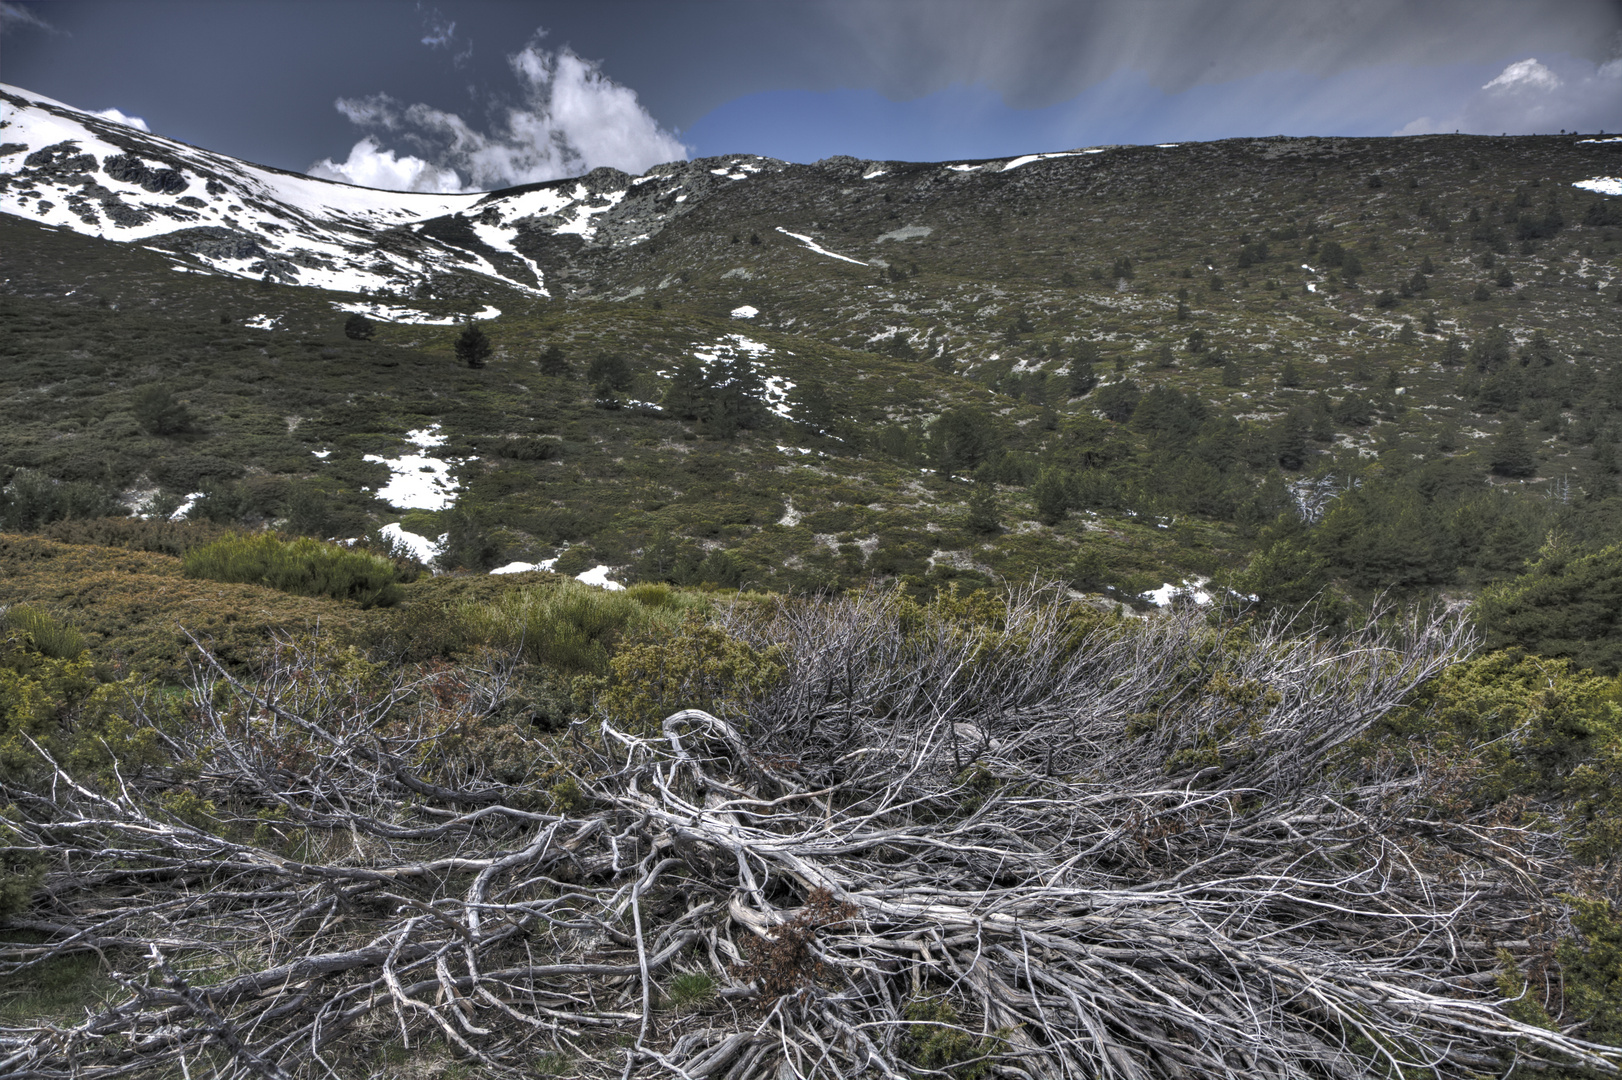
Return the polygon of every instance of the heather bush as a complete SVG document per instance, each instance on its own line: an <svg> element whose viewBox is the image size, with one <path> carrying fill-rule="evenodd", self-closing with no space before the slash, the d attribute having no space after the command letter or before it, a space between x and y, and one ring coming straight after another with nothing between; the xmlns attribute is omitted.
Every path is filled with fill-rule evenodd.
<svg viewBox="0 0 1622 1080"><path fill-rule="evenodd" d="M391 561L372 554L306 538L287 540L270 533L253 535L232 535L184 554L182 566L185 576L224 582L257 584L294 594L357 601L364 607L393 605L401 598L398 569Z"/></svg>

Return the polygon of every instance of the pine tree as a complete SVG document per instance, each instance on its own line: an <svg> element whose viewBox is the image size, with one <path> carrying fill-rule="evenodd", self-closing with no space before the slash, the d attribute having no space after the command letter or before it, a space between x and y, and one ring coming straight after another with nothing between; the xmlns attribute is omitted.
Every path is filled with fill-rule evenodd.
<svg viewBox="0 0 1622 1080"><path fill-rule="evenodd" d="M833 404L823 384L815 379L807 379L796 385L789 399L790 414L798 425L812 434L821 435L831 434L836 418Z"/></svg>
<svg viewBox="0 0 1622 1080"><path fill-rule="evenodd" d="M195 423L188 407L175 399L172 393L165 387L158 385L149 385L138 392L134 405L134 412L138 424L151 435L166 436L182 434L191 430Z"/></svg>
<svg viewBox="0 0 1622 1080"><path fill-rule="evenodd" d="M764 404L765 386L751 360L747 356L732 358L714 366L706 381L710 407L706 423L712 434L730 439L740 429L754 429L763 425L769 414Z"/></svg>
<svg viewBox="0 0 1622 1080"><path fill-rule="evenodd" d="M960 406L946 411L932 425L929 433L930 457L938 473L946 478L970 471L990 454L995 440L992 419L979 409L967 406Z"/></svg>
<svg viewBox="0 0 1622 1080"><path fill-rule="evenodd" d="M628 363L618 353L595 358L588 367L587 378L600 392L626 391L631 387L633 380L633 373Z"/></svg>
<svg viewBox="0 0 1622 1080"><path fill-rule="evenodd" d="M554 343L543 350L538 357L538 366L542 375L553 377L566 377L572 374L572 369L561 348Z"/></svg>
<svg viewBox="0 0 1622 1080"><path fill-rule="evenodd" d="M1049 468L1043 470L1030 490L1036 505L1038 518L1043 524L1054 526L1063 521L1072 505L1071 486L1066 475L1057 468Z"/></svg>
<svg viewBox="0 0 1622 1080"><path fill-rule="evenodd" d="M1077 359L1071 362L1067 377L1067 395L1072 398L1083 397L1090 393L1097 385L1099 380L1091 362Z"/></svg>
<svg viewBox="0 0 1622 1080"><path fill-rule="evenodd" d="M375 336L376 328L374 323L362 313L357 312L350 315L344 325L344 333L349 339L363 341L370 340Z"/></svg>
<svg viewBox="0 0 1622 1080"><path fill-rule="evenodd" d="M469 322L455 344L455 352L458 360L463 362L470 368L480 368L484 367L493 350L488 338L476 324Z"/></svg>
<svg viewBox="0 0 1622 1080"><path fill-rule="evenodd" d="M992 535L1000 532L1003 528L997 503L994 484L977 481L968 501L968 514L965 527L971 532L980 535Z"/></svg>
<svg viewBox="0 0 1622 1080"><path fill-rule="evenodd" d="M1518 419L1505 420L1494 441L1489 463L1492 472L1505 477L1520 478L1534 476L1537 470L1537 462L1523 425Z"/></svg>
<svg viewBox="0 0 1622 1080"><path fill-rule="evenodd" d="M697 361L691 358L684 358L676 362L670 374L670 382L663 399L663 406L667 412L681 420L702 420L707 416L708 410L705 373Z"/></svg>

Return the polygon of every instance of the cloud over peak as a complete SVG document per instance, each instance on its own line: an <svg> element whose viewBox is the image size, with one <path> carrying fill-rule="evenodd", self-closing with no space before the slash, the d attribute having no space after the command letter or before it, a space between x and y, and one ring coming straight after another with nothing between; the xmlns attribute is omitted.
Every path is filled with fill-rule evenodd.
<svg viewBox="0 0 1622 1080"><path fill-rule="evenodd" d="M420 103L405 105L384 93L336 101L338 112L369 133L353 146L345 162L322 159L309 168L310 175L367 186L420 191L475 191L564 178L607 165L637 174L660 162L685 159L688 149L647 112L632 89L613 82L597 65L567 48L546 51L536 40L507 59L520 87L520 103L507 107L482 131L455 113ZM409 147L405 154L386 148L380 135Z"/></svg>
<svg viewBox="0 0 1622 1080"><path fill-rule="evenodd" d="M109 108L93 113L98 117L145 132L150 132L150 128L145 120L139 117L128 115L116 108Z"/></svg>

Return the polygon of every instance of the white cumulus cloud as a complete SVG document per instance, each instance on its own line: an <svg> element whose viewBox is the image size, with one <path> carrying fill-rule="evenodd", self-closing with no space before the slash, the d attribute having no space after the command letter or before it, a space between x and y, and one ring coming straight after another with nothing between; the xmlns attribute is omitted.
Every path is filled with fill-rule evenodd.
<svg viewBox="0 0 1622 1080"><path fill-rule="evenodd" d="M1622 122L1617 103L1622 101L1622 57L1601 63L1565 55L1543 61L1532 57L1509 63L1500 73L1471 94L1451 113L1432 113L1419 117L1393 133L1399 135L1459 131L1481 134L1550 134L1560 130L1577 131L1615 130Z"/></svg>
<svg viewBox="0 0 1622 1080"><path fill-rule="evenodd" d="M1482 86L1483 90L1498 90L1511 92L1526 90L1537 92L1554 90L1562 85L1561 79L1549 68L1533 57L1510 64L1497 76Z"/></svg>
<svg viewBox="0 0 1622 1080"><path fill-rule="evenodd" d="M150 132L150 128L145 120L139 117L128 115L116 108L109 108L95 113L95 115L113 122L145 132Z"/></svg>
<svg viewBox="0 0 1622 1080"><path fill-rule="evenodd" d="M688 149L647 112L632 89L613 82L597 65L568 49L547 50L532 42L508 60L521 88L520 102L503 110L484 131L454 113L420 103L408 105L384 94L338 100L335 105L344 116L370 133L353 147L346 162L323 159L309 168L312 175L375 187L425 191L478 191L580 175L604 165L639 174L656 163L687 158ZM405 144L409 153L386 148L383 141Z"/></svg>
<svg viewBox="0 0 1622 1080"><path fill-rule="evenodd" d="M397 155L392 151L383 149L374 138L368 136L353 145L346 161L340 162L324 159L311 167L309 173L320 178L377 189L443 193L455 193L465 190L461 179L454 170L440 168L423 159L409 155Z"/></svg>

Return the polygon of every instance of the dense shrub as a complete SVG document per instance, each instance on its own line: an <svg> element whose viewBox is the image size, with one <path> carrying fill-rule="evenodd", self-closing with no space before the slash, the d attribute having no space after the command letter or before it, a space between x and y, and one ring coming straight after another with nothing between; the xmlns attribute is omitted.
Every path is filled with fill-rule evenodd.
<svg viewBox="0 0 1622 1080"><path fill-rule="evenodd" d="M614 592L565 580L554 585L512 591L493 602L465 605L454 615L461 635L502 650L521 650L525 658L569 674L607 675L614 650L623 640L657 630L672 631L697 601L657 584L638 585L624 591Z"/></svg>
<svg viewBox="0 0 1622 1080"><path fill-rule="evenodd" d="M232 535L184 554L182 565L185 576L224 582L257 584L298 595L359 601L363 607L394 605L400 598L398 570L392 562L372 554L306 538L287 540L270 533L254 535Z"/></svg>
<svg viewBox="0 0 1622 1080"><path fill-rule="evenodd" d="M1610 676L1622 671L1622 545L1612 544L1596 551L1568 550L1555 546L1546 547L1537 561L1522 576L1486 591L1477 608L1489 646L1517 645L1545 656L1570 659L1576 664Z"/></svg>
<svg viewBox="0 0 1622 1080"><path fill-rule="evenodd" d="M35 470L21 469L14 474L10 483L0 490L0 527L12 531L32 531L50 523L74 519L97 518L116 513L121 509L111 495L97 485L84 481L59 482Z"/></svg>
<svg viewBox="0 0 1622 1080"><path fill-rule="evenodd" d="M487 336L477 325L469 322L455 343L455 351L457 358L471 368L483 368L492 354L493 348Z"/></svg>
<svg viewBox="0 0 1622 1080"><path fill-rule="evenodd" d="M357 312L349 316L344 325L344 333L349 339L363 341L370 340L375 336L376 328L375 323L363 314Z"/></svg>
<svg viewBox="0 0 1622 1080"><path fill-rule="evenodd" d="M42 536L65 543L94 545L180 556L190 550L216 541L231 534L229 530L207 521L197 520L172 521L160 518L102 517L82 519L68 519L52 523L39 529Z"/></svg>
<svg viewBox="0 0 1622 1080"><path fill-rule="evenodd" d="M159 436L169 436L191 432L195 427L195 420L188 406L176 399L167 387L153 384L142 388L136 395L133 410L138 424L148 433Z"/></svg>
<svg viewBox="0 0 1622 1080"><path fill-rule="evenodd" d="M117 760L127 772L157 757L157 733L149 727L137 727L123 714L131 695L140 689L133 681L101 683L76 629L39 610L19 605L8 608L0 618L0 782L11 783L48 774L49 766L31 742L45 749L57 762L88 780L100 775Z"/></svg>
<svg viewBox="0 0 1622 1080"><path fill-rule="evenodd" d="M666 716L681 709L699 708L721 717L739 717L750 703L764 696L781 681L787 672L776 648L758 649L711 622L693 615L680 625L679 631L655 643L639 644L621 650L611 661L612 676L605 692L599 697L598 708L618 726L647 730L656 727Z"/></svg>

